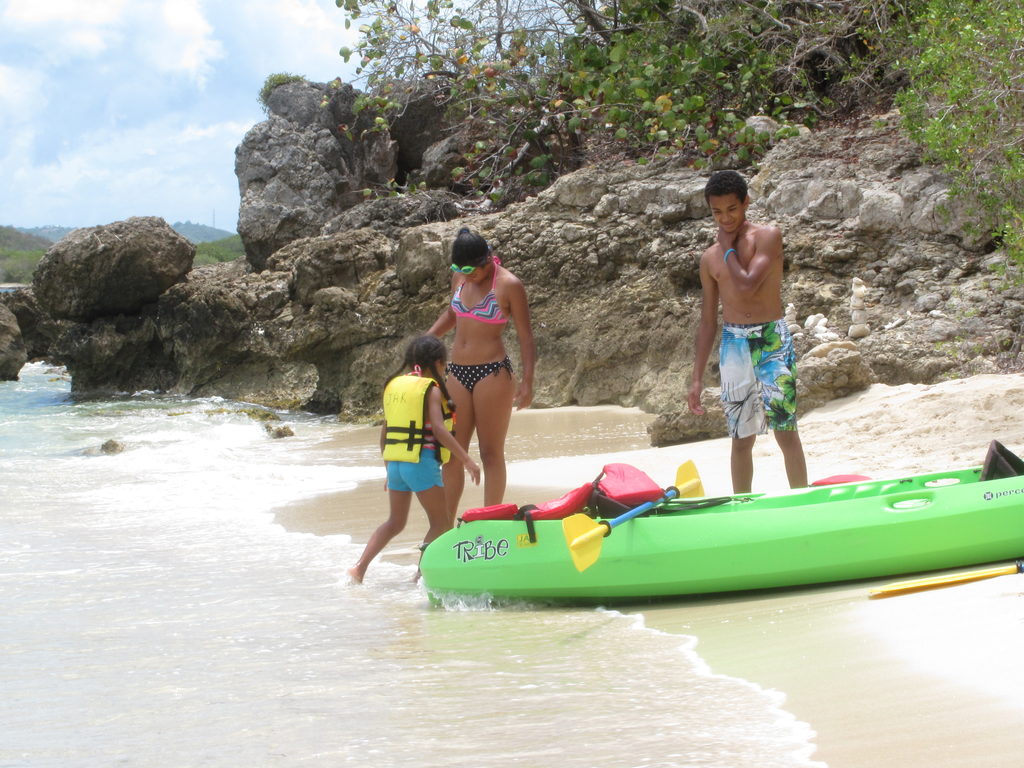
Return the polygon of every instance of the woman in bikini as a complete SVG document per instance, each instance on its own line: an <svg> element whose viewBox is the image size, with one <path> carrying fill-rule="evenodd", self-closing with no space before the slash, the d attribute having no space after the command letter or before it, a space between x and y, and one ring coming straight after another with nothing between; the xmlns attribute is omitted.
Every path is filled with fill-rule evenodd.
<svg viewBox="0 0 1024 768"><path fill-rule="evenodd" d="M454 328L455 335L449 359L447 385L458 414L455 429L456 440L467 450L474 431L477 435L484 480L484 505L502 503L506 486L505 442L513 407L526 408L532 403L535 348L526 293L521 281L502 265L483 237L463 227L459 232L452 247L452 299L427 333L441 337ZM465 481L462 464L453 458L443 469L447 508L451 521L455 520ZM509 320L513 322L519 342L522 371L521 379L517 382L501 336Z"/></svg>

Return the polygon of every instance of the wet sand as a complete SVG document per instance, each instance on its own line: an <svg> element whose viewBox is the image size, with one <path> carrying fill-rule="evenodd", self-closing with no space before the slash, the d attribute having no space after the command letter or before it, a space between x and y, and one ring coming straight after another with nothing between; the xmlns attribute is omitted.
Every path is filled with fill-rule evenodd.
<svg viewBox="0 0 1024 768"><path fill-rule="evenodd" d="M646 429L654 417L638 410L613 407L561 408L518 412L513 417L507 446L508 478L507 500L521 505L556 498L566 491L596 477L605 462L592 457L598 453L610 456L609 461L650 445ZM326 535L349 533L357 540L363 541L388 514L382 469L380 479L360 484L356 488L299 502L276 512L277 521L290 530ZM341 432L336 439L320 446L317 450L327 455L338 454L359 447L378 455L379 426ZM415 517L418 507L415 503L407 530L381 555L385 557L394 549L405 550L419 541L425 529L425 516ZM483 505L483 486L475 486L467 479L461 510ZM673 482L674 467L664 483ZM470 449L476 455L475 445Z"/></svg>
<svg viewBox="0 0 1024 768"><path fill-rule="evenodd" d="M868 600L868 589L897 579L733 596L689 599L626 608L643 613L649 628L698 637L697 651L714 672L740 677L786 694L785 709L817 731L815 758L835 768L872 766L1001 768L1020 764L1024 742L1024 574L878 600ZM811 479L850 472L881 478L931 470L982 464L989 441L996 438L1019 454L1024 453L1024 377L990 375L932 385L876 386L805 415L800 426ZM546 500L593 478L607 461L624 461L645 469L658 483L670 484L680 461L694 459L709 496L730 493L727 439L656 449L646 447L649 416L629 409L587 408L516 413L509 443L509 489L505 499L521 505ZM345 532L362 542L387 513L382 481L280 510L278 520L288 528L322 534ZM787 487L780 453L769 436L756 446L754 491L775 491ZM406 532L382 556L399 562L413 562L426 520L417 520L414 512ZM376 429L347 432L342 441L376 441ZM481 490L467 485L463 509L480 504Z"/></svg>

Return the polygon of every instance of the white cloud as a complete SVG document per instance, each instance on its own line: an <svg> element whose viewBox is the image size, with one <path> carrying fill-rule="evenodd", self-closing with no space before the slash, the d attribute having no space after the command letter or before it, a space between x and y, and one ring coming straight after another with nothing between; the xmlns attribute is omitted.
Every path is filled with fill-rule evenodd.
<svg viewBox="0 0 1024 768"><path fill-rule="evenodd" d="M137 215L158 215L173 221L190 219L208 224L215 209L220 227L232 228L238 213L238 187L233 170L234 152L249 126L264 118L256 99L267 75L286 71L323 82L339 76L349 80L352 69L337 54L339 47L355 43L357 31L344 29L345 15L332 0L0 0L0 169L0 224L20 226L88 226Z"/></svg>
<svg viewBox="0 0 1024 768"><path fill-rule="evenodd" d="M114 42L115 32L130 4L127 0L91 0L84 2L77 0L8 0L4 6L0 21L11 29L30 35L45 33L51 44L50 54L60 57L79 55L96 55L107 49Z"/></svg>
<svg viewBox="0 0 1024 768"><path fill-rule="evenodd" d="M300 37L307 41L306 49L322 52L330 52L337 51L327 43L340 33L344 32L344 13L332 3L328 5L314 0L260 0L253 5L263 6L263 11L257 11L257 15L272 14L268 18L277 18L284 22L280 28L291 36Z"/></svg>
<svg viewBox="0 0 1024 768"><path fill-rule="evenodd" d="M47 81L42 73L28 68L7 66L0 63L0 129L10 125L30 123L33 115L46 104L47 100L45 85Z"/></svg>
<svg viewBox="0 0 1024 768"><path fill-rule="evenodd" d="M236 122L201 125L163 119L114 134L99 131L83 138L81 145L44 165L30 166L9 151L1 160L9 170L11 184L21 192L4 206L3 220L19 226L36 226L49 223L88 227L134 216L160 216L171 222L188 219L209 224L214 210L222 228L233 228L237 214L237 182L233 173L233 151L250 125ZM39 217L40 210L50 211L44 219Z"/></svg>
<svg viewBox="0 0 1024 768"><path fill-rule="evenodd" d="M10 0L5 4L4 15L5 19L31 25L46 25L56 23L80 26L85 25L105 24L118 19L128 3L127 0L90 0L86 3L79 0L47 0L43 2L36 0Z"/></svg>
<svg viewBox="0 0 1024 768"><path fill-rule="evenodd" d="M242 34L251 46L252 55L264 69L264 76L278 72L288 72L304 76L311 80L326 81L353 70L337 55L340 47L354 45L359 36L355 28L346 30L344 26L345 15L332 0L250 0L246 5L243 17L237 19Z"/></svg>
<svg viewBox="0 0 1024 768"><path fill-rule="evenodd" d="M132 55L161 72L182 73L201 85L214 61L224 56L223 46L213 37L213 28L204 15L200 0L80 0L9 0L0 11L0 22L17 32L51 62L58 63L83 58Z"/></svg>
<svg viewBox="0 0 1024 768"><path fill-rule="evenodd" d="M148 60L160 71L183 72L201 87L205 84L214 62L224 56L224 46L212 37L213 29L203 13L197 0L164 0L160 7L159 19L161 23L150 28L152 35L141 48Z"/></svg>
<svg viewBox="0 0 1024 768"><path fill-rule="evenodd" d="M12 196L22 193L22 188L14 182L16 171L27 163L27 158L31 157L35 144L34 118L45 106L47 89L43 87L46 79L41 73L18 67L11 67L0 64L0 157L4 180L0 185L0 210L7 207L5 190L10 189Z"/></svg>

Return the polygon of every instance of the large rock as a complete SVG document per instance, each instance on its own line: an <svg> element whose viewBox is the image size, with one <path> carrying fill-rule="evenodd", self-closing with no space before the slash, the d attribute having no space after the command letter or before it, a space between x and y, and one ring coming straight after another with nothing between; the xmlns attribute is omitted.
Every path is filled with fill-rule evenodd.
<svg viewBox="0 0 1024 768"><path fill-rule="evenodd" d="M805 413L835 399L842 398L867 389L876 379L874 372L864 359L858 344L851 340L826 342L813 348L797 362L797 401L800 412Z"/></svg>
<svg viewBox="0 0 1024 768"><path fill-rule="evenodd" d="M448 188L453 184L453 170L466 163L463 145L464 141L460 136L456 135L442 138L425 148L421 156L421 168L417 178L431 188Z"/></svg>
<svg viewBox="0 0 1024 768"><path fill-rule="evenodd" d="M701 398L701 404L705 412L701 414L694 414L687 410L676 410L660 413L648 427L651 445L657 447L719 438L727 436L726 422L720 399L720 387L705 388Z"/></svg>
<svg viewBox="0 0 1024 768"><path fill-rule="evenodd" d="M56 320L40 307L30 286L26 286L12 292L0 293L0 305L6 306L14 315L17 320L29 360L45 358L50 352L55 341L69 321L65 320Z"/></svg>
<svg viewBox="0 0 1024 768"><path fill-rule="evenodd" d="M39 305L54 318L88 322L99 317L135 313L181 279L191 268L195 253L194 245L177 233L162 219L154 217L137 217L108 225L76 230L64 237L48 250L33 273L32 289Z"/></svg>
<svg viewBox="0 0 1024 768"><path fill-rule="evenodd" d="M269 119L252 127L236 150L235 167L241 198L238 228L249 261L256 270L264 269L268 257L278 249L300 238L318 235L324 224L341 212L364 200L363 189L386 186L397 173L397 147L387 132L375 130L372 115L355 113L353 106L358 93L348 85L294 81L275 88L267 97Z"/></svg>
<svg viewBox="0 0 1024 768"><path fill-rule="evenodd" d="M5 306L0 303L0 380L17 380L21 369L28 359L26 350L16 316Z"/></svg>
<svg viewBox="0 0 1024 768"><path fill-rule="evenodd" d="M797 365L797 394L798 416L831 401L867 389L875 380L874 374L862 356L857 343L847 340L827 342L816 345L799 358ZM661 413L648 428L652 446L663 446L724 437L728 435L726 423L719 396L719 387L705 389L702 395L701 404L705 410L705 414L695 415L686 410L677 410Z"/></svg>
<svg viewBox="0 0 1024 768"><path fill-rule="evenodd" d="M320 291L338 289L346 291L355 297L360 285L376 279L388 263L394 250L394 243L382 234L366 229L342 232L337 235L317 237L283 248L274 255L268 265L272 270L290 271L290 295L305 308L313 305Z"/></svg>
<svg viewBox="0 0 1024 768"><path fill-rule="evenodd" d="M324 225L320 234L330 235L361 228L371 228L382 232L395 240L400 239L404 231L426 223L450 221L461 216L459 196L446 190L429 190L416 194L384 197L360 203L333 218Z"/></svg>
<svg viewBox="0 0 1024 768"><path fill-rule="evenodd" d="M390 97L401 105L390 121L390 133L397 145L398 173L408 179L423 166L425 153L428 148L443 137L447 128L446 112L448 99L447 94L431 80L420 84L409 84L392 92Z"/></svg>
<svg viewBox="0 0 1024 768"><path fill-rule="evenodd" d="M90 323L74 323L67 326L55 342L48 357L52 361L66 366L72 377L72 390L79 393L100 393L133 392L143 390L174 392L180 375L166 347L160 343L155 320L155 305L147 305L141 313L99 318Z"/></svg>
<svg viewBox="0 0 1024 768"><path fill-rule="evenodd" d="M414 195L331 214L313 233L275 249L254 273L243 262L196 269L136 316L104 317L66 329L52 348L71 368L74 388L149 389L229 397L352 415L368 415L378 409L381 381L398 366L406 340L430 327L449 299L448 253L460 225L480 231L528 290L538 352L536 406L620 404L662 414L683 413L701 304L699 255L714 240L715 228L702 198L705 175L688 167L680 157L639 165L590 167L563 177L539 195L494 215L420 223L422 208ZM782 303L792 304L801 329L793 338L800 359L801 413L830 397L846 395L874 377L885 384L924 383L975 372L983 365L1019 366L1019 330L1024 322L1024 285L1003 253L986 253L935 215L942 179L900 134L893 116L859 127L837 127L785 141L770 153L754 183L750 218L780 224L787 254ZM702 421L678 417L689 439L724 433L724 419L711 407ZM852 349L844 345L854 314L867 333ZM704 378L711 394L719 384L714 355ZM519 368L515 328L508 327L507 348ZM863 280L856 311L850 306L853 277ZM805 357L815 346L841 341L823 356ZM996 278L995 267L1008 269L1007 279ZM807 324L815 314L829 323ZM392 223L376 227L378 214ZM901 210L901 221L886 215Z"/></svg>

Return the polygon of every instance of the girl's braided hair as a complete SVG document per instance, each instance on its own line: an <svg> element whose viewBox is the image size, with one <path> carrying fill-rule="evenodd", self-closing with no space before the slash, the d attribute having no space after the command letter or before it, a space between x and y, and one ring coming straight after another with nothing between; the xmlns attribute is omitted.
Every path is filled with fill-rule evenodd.
<svg viewBox="0 0 1024 768"><path fill-rule="evenodd" d="M438 337L431 335L423 335L412 340L407 346L404 359L400 368L387 379L388 383L393 379L417 366L437 382L449 410L454 414L455 408L454 403L447 390L444 377L437 367L438 362L443 364L447 358L447 351L445 345Z"/></svg>

